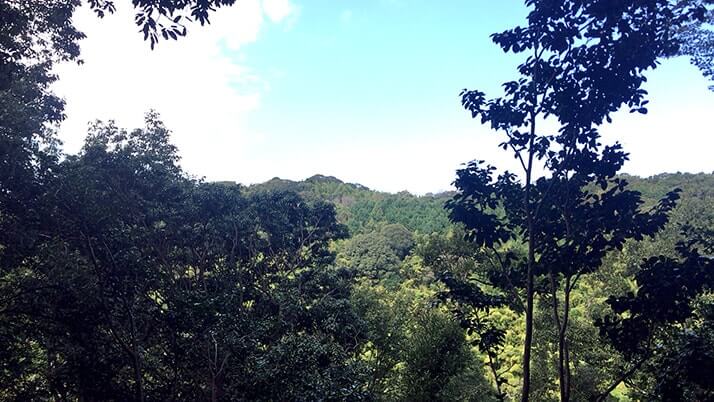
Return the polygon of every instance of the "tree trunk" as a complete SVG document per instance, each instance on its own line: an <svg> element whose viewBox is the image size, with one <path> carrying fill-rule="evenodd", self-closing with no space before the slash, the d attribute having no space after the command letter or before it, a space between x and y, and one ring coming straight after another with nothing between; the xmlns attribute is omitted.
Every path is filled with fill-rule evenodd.
<svg viewBox="0 0 714 402"><path fill-rule="evenodd" d="M216 376L214 375L212 375L211 382L211 400L212 402L216 402L217 400L217 389Z"/></svg>
<svg viewBox="0 0 714 402"><path fill-rule="evenodd" d="M570 361L569 352L569 348L567 336L564 341L565 371L565 392L566 390L565 396L566 400L570 400L571 382Z"/></svg>
<svg viewBox="0 0 714 402"><path fill-rule="evenodd" d="M144 394L143 387L142 368L140 355L135 351L134 358L134 368L135 386L135 390L136 400L140 402L144 402L145 399Z"/></svg>
<svg viewBox="0 0 714 402"><path fill-rule="evenodd" d="M570 401L570 386L571 382L570 373L570 367L569 350L567 332L569 325L570 300L571 286L571 281L570 276L566 276L564 294L563 317L561 330L560 332L559 341L562 346L558 346L563 349L563 358L562 356L563 366L561 401Z"/></svg>
<svg viewBox="0 0 714 402"><path fill-rule="evenodd" d="M523 357L523 382L521 396L521 402L527 402L529 399L530 385L530 360L533 332L533 323L534 275L533 271L534 265L535 241L533 236L534 230L534 221L533 212L531 207L530 196L534 151L533 147L535 135L535 113L531 112L531 134L529 142L529 149L528 164L526 172L526 183L524 201L524 208L527 216L528 236L528 249L526 303L525 320L525 335Z"/></svg>
<svg viewBox="0 0 714 402"><path fill-rule="evenodd" d="M552 304L553 310L553 317L557 326L558 340L558 373L560 396L561 402L566 402L570 400L570 380L569 353L567 333L569 317L570 299L570 277L566 277L564 292L564 303L563 307L562 320L558 309L557 293L558 289L555 279L555 275L552 271L550 274Z"/></svg>
<svg viewBox="0 0 714 402"><path fill-rule="evenodd" d="M503 402L505 401L505 393L502 392L501 379L498 373L497 366L492 354L487 352L488 358L488 364L491 370L494 377L494 381L496 386L497 396L498 401Z"/></svg>
<svg viewBox="0 0 714 402"><path fill-rule="evenodd" d="M533 236L535 224L534 223L534 214L531 207L530 193L532 184L533 164L534 156L535 152L534 147L534 142L536 134L536 125L537 89L535 85L537 69L534 73L532 89L532 108L530 112L530 135L528 147L528 160L527 167L525 172L526 178L524 200L524 209L527 219L528 241L527 280L526 297L525 326L525 335L523 357L522 363L523 367L523 382L521 396L521 402L527 402L529 399L530 385L530 361L533 333L533 310L534 288L535 240ZM537 47L534 47L535 51L537 55Z"/></svg>
<svg viewBox="0 0 714 402"><path fill-rule="evenodd" d="M135 397L138 402L144 402L145 399L143 387L142 362L141 352L138 343L137 329L134 314L129 307L129 315L131 328L132 354L135 382Z"/></svg>
<svg viewBox="0 0 714 402"><path fill-rule="evenodd" d="M530 359L532 343L533 327L533 270L534 248L534 243L531 235L529 232L529 246L528 257L526 307L525 316L525 337L522 363L523 367L523 382L521 396L521 402L528 402L530 389ZM532 228L532 223L528 226Z"/></svg>
<svg viewBox="0 0 714 402"><path fill-rule="evenodd" d="M565 402L569 400L569 380L567 374L568 369L567 368L568 364L567 357L567 348L565 335L562 330L559 333L558 341L559 345L559 357L558 372L559 376L560 398L561 402Z"/></svg>

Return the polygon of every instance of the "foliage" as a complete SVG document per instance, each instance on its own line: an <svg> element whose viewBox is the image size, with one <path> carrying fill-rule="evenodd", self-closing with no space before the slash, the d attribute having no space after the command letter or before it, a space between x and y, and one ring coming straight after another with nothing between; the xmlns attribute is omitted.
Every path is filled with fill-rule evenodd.
<svg viewBox="0 0 714 402"><path fill-rule="evenodd" d="M3 345L34 345L30 348L6 349L1 372L7 385L1 399L52 398L151 400L186 399L233 400L237 399L268 400L285 397L297 400L362 398L362 364L353 358L364 340L362 322L350 306L351 274L330 265L334 257L328 245L346 234L345 228L336 222L334 208L326 203L306 203L293 192L245 195L240 187L192 182L179 169L175 149L168 142L168 132L154 114L147 115L147 128L128 133L111 124L96 124L81 154L64 160L47 191L52 209L54 231L45 233L39 251L3 273L1 314Z"/></svg>
<svg viewBox="0 0 714 402"><path fill-rule="evenodd" d="M410 401L452 401L456 400L475 401L486 401L491 399L489 386L484 383L480 368L469 349L463 332L458 325L441 312L433 310L419 312L416 318L415 329L409 338L409 347L406 352L404 380L405 391L404 399Z"/></svg>
<svg viewBox="0 0 714 402"><path fill-rule="evenodd" d="M706 372L708 361L705 357L712 352L708 348L708 333L710 317L705 303L702 307L704 311L698 320L695 302L699 296L710 291L714 285L714 260L710 257L701 255L691 243L679 243L678 248L679 258L659 256L645 260L636 276L637 290L623 296L611 297L607 300L613 312L597 322L602 335L606 336L631 365L632 372L647 363L655 374L656 381L653 392L666 400L693 398L697 399L711 397L712 388L696 376L701 371ZM699 349L701 354L691 355Z"/></svg>
<svg viewBox="0 0 714 402"><path fill-rule="evenodd" d="M2 1L0 5L0 92L0 177L0 261L12 264L33 246L42 227L44 219L40 210L43 183L48 181L59 156L58 143L51 127L63 119L63 101L52 93L49 87L57 80L51 69L56 61L78 60L79 52L77 41L84 36L71 25L70 17L76 6L76 1Z"/></svg>
<svg viewBox="0 0 714 402"><path fill-rule="evenodd" d="M594 1L527 1L531 8L525 27L519 26L491 36L504 52L524 53L523 62L517 67L517 78L503 84L504 96L489 99L479 90L463 90L461 103L473 116L506 136L500 147L512 151L523 170L523 184L509 171L492 178L495 168L478 161L457 172L456 188L460 191L448 205L453 220L466 226L468 239L496 252L510 242L522 242L528 247L525 261L515 262L508 258L501 258L504 270L519 273L525 277L525 326L522 401L530 398L530 369L534 314L535 276L548 274L555 327L559 337L558 371L561 400L570 400L570 361L567 336L571 292L582 274L596 270L608 250L622 247L626 238L640 239L662 228L677 196L674 192L663 199L658 209L649 214L639 213L639 195L625 189L626 183L614 177L627 157L618 144L602 147L597 126L611 119L611 114L626 104L632 112L647 113L645 91L639 88L645 81L645 72L657 65L657 59L674 55L679 50L679 41L673 31L697 18L702 11L702 4L676 4L665 0L617 3ZM557 131L537 129L547 119L557 124ZM535 178L536 164L542 165L549 177ZM601 194L590 189L595 186L601 187ZM562 288L562 302L558 294Z"/></svg>
<svg viewBox="0 0 714 402"><path fill-rule="evenodd" d="M237 0L133 0L132 4L136 11L134 19L135 23L143 35L144 40L148 40L152 49L157 45L160 39L166 40L171 39L176 40L180 37L186 36L188 23L199 22L203 26L210 23L210 14L221 8L234 5ZM98 17L103 18L106 14L110 14L116 11L115 0L86 0Z"/></svg>
<svg viewBox="0 0 714 402"><path fill-rule="evenodd" d="M400 264L400 260L391 248L384 237L377 234L367 234L363 235L359 235L349 240L342 251L341 258L360 275L368 278L379 279L395 275Z"/></svg>
<svg viewBox="0 0 714 402"><path fill-rule="evenodd" d="M507 306L509 295L488 284L489 279L495 279L500 276L499 268L490 263L489 256L466 239L463 230L457 230L444 236L432 235L417 249L427 266L434 270L436 277L446 285L447 290L439 292L438 296L452 312L470 337L470 343L477 347L479 351L487 356L487 361L496 389L496 399L505 400L507 394L502 388L507 382L505 376L509 370L503 370L500 354L503 350L506 336L506 329L491 317L494 309ZM511 303L516 306L520 301L520 296L516 294Z"/></svg>
<svg viewBox="0 0 714 402"><path fill-rule="evenodd" d="M340 261L355 270L358 275L374 279L388 279L393 283L399 280L399 269L401 262L408 254L414 244L412 233L400 224L388 224L378 232L359 234L345 242L340 248Z"/></svg>
<svg viewBox="0 0 714 402"><path fill-rule="evenodd" d="M387 290L384 286L364 283L359 286L353 296L354 305L367 324L369 341L363 352L363 358L372 374L368 386L372 394L379 400L405 401L420 400L492 400L493 391L485 379L482 366L477 355L472 353L464 333L445 311L433 308L433 289L404 282L398 287Z"/></svg>
<svg viewBox="0 0 714 402"><path fill-rule="evenodd" d="M689 56L692 64L699 68L703 75L710 79L714 79L714 31L712 31L712 23L714 23L714 11L712 8L713 2L709 0L687 0L680 2L684 5L693 5L697 4L703 6L700 10L697 18L680 28L677 34L680 44L679 55ZM714 85L708 88L714 90Z"/></svg>
<svg viewBox="0 0 714 402"><path fill-rule="evenodd" d="M381 227L381 235L385 237L390 247L399 258L403 259L410 253L415 244L412 233L407 228L400 224L389 224Z"/></svg>
<svg viewBox="0 0 714 402"><path fill-rule="evenodd" d="M685 327L677 331L661 357L646 367L646 373L656 379L653 395L661 400L709 400L714 398L714 390L708 374L714 371L714 317L712 313L712 306L711 293L700 299L694 316Z"/></svg>
<svg viewBox="0 0 714 402"><path fill-rule="evenodd" d="M274 178L267 182L249 187L249 191L270 191L280 189L288 189L299 193L308 200L327 200L333 202L336 206L339 220L348 227L352 235L362 234L374 231L381 230L381 226L392 224L400 224L412 232L429 233L442 231L450 225L447 216L443 208L444 203L450 195L446 193L415 196L405 192L394 194L374 191L359 184L345 183L336 178L316 175L300 182Z"/></svg>

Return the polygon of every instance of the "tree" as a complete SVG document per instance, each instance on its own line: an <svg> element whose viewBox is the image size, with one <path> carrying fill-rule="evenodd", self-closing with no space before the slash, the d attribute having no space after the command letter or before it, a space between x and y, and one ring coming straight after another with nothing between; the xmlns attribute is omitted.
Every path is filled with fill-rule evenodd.
<svg viewBox="0 0 714 402"><path fill-rule="evenodd" d="M714 21L714 11L711 6L713 2L705 0L686 0L681 3L688 5L697 4L707 5L708 7L700 9L700 14L698 18L683 26L678 30L678 34L681 45L679 55L689 56L692 64L699 68L705 77L710 79L714 79L714 32L707 25L711 26ZM714 86L710 86L710 89L714 90Z"/></svg>
<svg viewBox="0 0 714 402"><path fill-rule="evenodd" d="M492 391L484 380L481 365L470 351L463 330L449 316L438 310L429 309L417 312L413 329L409 335L405 357L405 369L403 374L404 390L403 399L407 401L492 401Z"/></svg>
<svg viewBox="0 0 714 402"><path fill-rule="evenodd" d="M154 339L159 306L149 296L156 291L157 261L168 245L157 243L161 222L174 215L188 182L178 167L175 148L168 143L168 133L155 114L148 114L146 129L126 133L112 124L94 126L81 155L68 158L57 166L51 181L41 187L47 210L32 254L27 255L14 268L3 273L4 284L14 290L2 313L9 322L19 316L28 326L25 340L48 355L46 364L59 366L46 378L48 391L91 398L101 397L107 393L144 401L146 388L144 381L147 365L146 356ZM120 372L130 367L131 376L119 381L107 373ZM43 307L53 313L46 315L41 313ZM127 392L126 386L133 386L133 392Z"/></svg>
<svg viewBox="0 0 714 402"><path fill-rule="evenodd" d="M403 259L407 256L414 246L415 244L412 233L407 228L400 224L388 224L381 229L381 233L387 240L389 245L399 258Z"/></svg>
<svg viewBox="0 0 714 402"><path fill-rule="evenodd" d="M714 287L714 259L700 254L693 242L678 244L679 258L657 256L645 260L636 276L637 290L619 297L613 296L607 300L613 311L597 323L601 332L623 355L630 367L598 396L598 400L603 400L616 385L632 376L635 371L650 361L655 360L654 376L657 380L656 391L666 400L690 397L707 399L714 392L706 381L700 380L699 372L706 372L710 363L704 356L711 355L711 342L709 330L711 325L711 308L705 300L698 313L693 301ZM687 321L701 316L699 323ZM703 354L696 356L696 350ZM683 383L691 385L682 387Z"/></svg>
<svg viewBox="0 0 714 402"><path fill-rule="evenodd" d="M58 61L76 60L80 51L76 42L84 36L71 25L70 17L76 5L69 1L61 2L27 1L2 1L0 5L0 103L0 174L0 261L3 269L9 269L31 249L41 228L44 218L41 206L41 185L52 178L52 168L56 165L59 151L52 127L63 119L63 102L51 92L50 86L57 79L51 72L53 64Z"/></svg>
<svg viewBox="0 0 714 402"><path fill-rule="evenodd" d="M347 270L334 267L330 243L346 236L346 229L336 221L334 207L323 202L307 203L292 191L245 195L241 186L201 183L188 179L179 167L175 149L168 141L169 133L155 114L148 114L145 129L126 132L111 124L95 124L82 152L58 164L56 176L42 190L51 212L50 230L42 232L32 254L0 276L0 334L2 338L0 376L7 385L0 395L4 399L59 399L190 400L362 399L363 364L354 358L365 339L363 325L350 303L352 276Z"/></svg>
<svg viewBox="0 0 714 402"><path fill-rule="evenodd" d="M694 311L692 317L686 321L684 327L675 332L668 342L663 354L645 367L645 373L656 380L653 391L650 395L663 400L710 400L714 398L714 387L709 379L707 373L714 372L714 314L711 296L703 295L695 300Z"/></svg>
<svg viewBox="0 0 714 402"><path fill-rule="evenodd" d="M400 263L400 259L385 237L376 231L371 233L358 235L348 241L342 251L342 255L348 266L355 270L358 275L375 280L379 280L392 277L392 280L398 274L398 270Z"/></svg>
<svg viewBox="0 0 714 402"><path fill-rule="evenodd" d="M39 223L33 216L38 216L37 186L47 179L59 155L59 144L54 132L56 125L64 119L64 102L52 92L51 85L58 77L52 72L54 64L61 61L75 61L81 63L79 41L86 36L73 25L72 17L77 7L83 3L79 0L46 1L42 0L9 0L0 2L0 103L0 179L0 222L2 235L0 245L18 252L32 243ZM204 24L209 22L209 14L220 7L234 4L236 0L187 1L183 0L165 1L143 0L132 2L138 10L135 21L142 29L145 39L149 39L153 48L160 35L164 38L186 35L184 22L194 19ZM115 11L114 1L106 0L87 0L87 4L100 18ZM27 215L23 211L33 211Z"/></svg>
<svg viewBox="0 0 714 402"><path fill-rule="evenodd" d="M51 86L58 78L53 72L54 63L65 61L81 62L79 41L86 36L73 25L72 16L82 2L78 0L45 1L41 0L8 0L0 2L0 110L0 234L0 262L6 270L32 248L42 230L42 222L47 222L41 200L41 186L52 178L60 154L59 143L55 135L56 126L64 119L64 102L52 92ZM143 1L133 3L149 15L143 23L148 31L164 30L150 17L153 12L162 15L190 8L201 23L208 22L207 16L216 6L233 4L231 1L179 1L169 2ZM87 4L101 16L114 11L113 1L88 0Z"/></svg>
<svg viewBox="0 0 714 402"><path fill-rule="evenodd" d="M523 241L527 248L526 261L506 268L522 272L525 279L525 310L526 330L523 348L523 375L522 400L529 399L531 347L533 335L533 301L543 233L538 225L548 194L559 189L557 183L571 183L571 176L585 166L599 165L598 171L589 171L584 177L605 189L626 156L618 146L601 148L597 126L611 119L610 115L625 104L634 112L647 113L645 93L641 88L647 70L656 67L658 59L676 54L679 44L672 28L690 22L701 9L701 4L681 5L664 0L617 3L594 1L575 1L527 0L526 5L531 7L527 24L493 35L493 40L505 51L525 55L525 60L518 67L518 78L503 84L505 96L487 100L483 92L471 90L462 91L462 104L473 116L504 134L503 149L512 151L523 170L523 185L508 171L491 180L491 168L472 164L461 172L455 184L461 192L450 205L452 220L466 224L471 239L495 252L509 241ZM567 372L561 370L561 400L568 400ZM558 124L557 132L537 128L547 120ZM550 175L549 179L535 179L539 163ZM505 208L507 219L496 211L499 206ZM572 183L582 188L582 178L576 178Z"/></svg>
<svg viewBox="0 0 714 402"><path fill-rule="evenodd" d="M366 336L369 341L361 352L362 358L367 367L369 374L366 384L367 392L378 400L397 400L401 397L402 388L397 367L404 359L404 351L407 346L408 329L413 318L410 310L419 305L424 303L412 289L392 289L388 290L383 287L366 284L359 284L352 295L352 304L360 317L366 324Z"/></svg>
<svg viewBox="0 0 714 402"><path fill-rule="evenodd" d="M446 235L433 235L422 245L418 248L418 252L427 267L433 270L436 277L445 285L447 290L437 293L438 298L454 315L469 337L470 343L486 356L486 362L496 390L495 398L500 401L504 401L508 398L504 387L508 382L505 377L510 369L502 364L500 356L504 346L507 328L491 318L496 308L504 308L510 305L515 311L522 310L522 301L517 293L508 294L501 289L490 285L497 282L501 274L498 267L490 263L491 256L464 238L464 232L457 227L455 231Z"/></svg>

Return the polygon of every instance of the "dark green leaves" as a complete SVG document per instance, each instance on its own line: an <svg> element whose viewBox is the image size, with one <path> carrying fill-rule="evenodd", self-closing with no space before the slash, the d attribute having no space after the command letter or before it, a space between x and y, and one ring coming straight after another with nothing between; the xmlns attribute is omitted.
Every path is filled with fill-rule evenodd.
<svg viewBox="0 0 714 402"><path fill-rule="evenodd" d="M692 302L699 295L714 288L714 259L699 254L692 244L679 243L678 248L680 259L661 256L649 258L643 262L636 277L638 287L636 292L619 297L611 297L608 301L614 313L598 323L602 334L606 336L612 341L614 346L628 355L650 353L650 349L656 347L650 343L653 336L664 327L682 323L694 314Z"/></svg>
<svg viewBox="0 0 714 402"><path fill-rule="evenodd" d="M506 172L494 181L493 174L495 168L489 165L484 166L484 161L472 161L465 168L457 171L457 178L453 184L460 190L445 206L450 212L450 218L455 222L462 223L467 229L467 237L473 242L491 247L498 243L502 243L513 237L514 233L510 229L509 224L522 218L521 211L508 211L515 213L509 217L498 213L498 209L503 205L504 200L512 200L517 197L521 190L512 175Z"/></svg>
<svg viewBox="0 0 714 402"><path fill-rule="evenodd" d="M219 8L234 5L237 0L171 0L167 1L145 0L134 0L133 5L137 12L135 16L135 22L144 36L144 40L149 40L152 49L157 45L160 39L166 40L171 39L175 40L187 34L187 24L196 20L202 26L210 23L209 16ZM95 3L108 3L98 0L91 0ZM101 6L96 6L94 10L98 10Z"/></svg>

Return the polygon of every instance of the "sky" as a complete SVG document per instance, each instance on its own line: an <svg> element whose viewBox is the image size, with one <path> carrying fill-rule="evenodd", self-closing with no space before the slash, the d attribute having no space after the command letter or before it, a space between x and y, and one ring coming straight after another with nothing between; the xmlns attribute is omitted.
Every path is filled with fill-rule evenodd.
<svg viewBox="0 0 714 402"><path fill-rule="evenodd" d="M194 177L251 184L277 177L300 180L316 174L330 175L378 190L393 192L405 190L418 194L450 190L456 169L469 160L482 159L502 168L518 169L512 155L498 148L501 137L476 121L461 107L459 93L464 87L499 96L501 83L513 79L518 57L502 53L488 35L522 23L527 12L521 1L453 0L238 0L236 5L213 13L210 26L190 25L187 38L162 42L152 52L133 22L133 11L128 1L117 1L118 12L101 20L81 8L73 20L88 37L81 42L83 64L60 64L55 91L65 98L67 119L59 129L67 154L80 150L89 121L113 119L127 129L142 127L144 113L154 108L172 131L172 140L179 149L182 167ZM714 172L712 113L714 109L714 93L706 89L709 84L683 57L663 61L660 67L648 75L649 114L616 113L613 123L602 128L604 144L620 141L631 156L623 172L644 176L665 172Z"/></svg>

